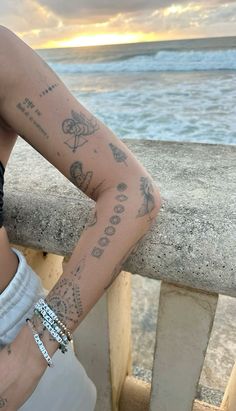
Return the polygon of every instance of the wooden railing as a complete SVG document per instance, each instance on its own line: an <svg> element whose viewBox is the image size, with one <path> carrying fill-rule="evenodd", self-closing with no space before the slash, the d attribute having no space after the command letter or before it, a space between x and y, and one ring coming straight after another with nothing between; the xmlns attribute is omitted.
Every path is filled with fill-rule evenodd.
<svg viewBox="0 0 236 411"><path fill-rule="evenodd" d="M220 408L195 400L199 380L213 324L219 294L236 297L236 255L235 251L236 223L236 146L136 140L123 140L150 172L160 189L163 202L156 224L149 232L137 251L129 256L117 278L89 313L74 334L74 347L76 354L97 387L98 396L96 411L236 411L236 365L234 368ZM4 207L6 226L12 245L24 252L28 262L41 277L45 288L50 289L62 273L62 263L66 263L85 225L89 212L95 204L76 188L29 145L19 138L10 159L5 175L6 186ZM131 326L131 274L136 274L161 281L156 337L151 385L136 379L131 375L132 355Z"/></svg>

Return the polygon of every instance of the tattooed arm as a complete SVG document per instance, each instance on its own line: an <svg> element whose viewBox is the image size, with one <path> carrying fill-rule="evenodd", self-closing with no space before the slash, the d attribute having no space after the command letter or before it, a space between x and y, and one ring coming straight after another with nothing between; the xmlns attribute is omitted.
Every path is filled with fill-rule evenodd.
<svg viewBox="0 0 236 411"><path fill-rule="evenodd" d="M160 209L160 194L149 173L135 157L125 144L116 137L113 132L78 102L59 78L38 55L9 30L0 27L0 112L0 116L27 142L53 165L77 187L96 202L94 211L58 281L46 297L48 303L72 333L75 330L117 276L123 263L138 244L149 229ZM35 342L30 329L25 324L12 345L12 354L21 359L17 351L28 350L25 354L32 353L29 364L33 364L41 370L46 370L45 361ZM58 348L58 344L43 327L40 319L33 315L33 321L49 353L53 355ZM24 390L22 385L15 388L16 402ZM0 383L0 392L7 401L10 393L1 391ZM19 341L26 341L23 347ZM7 356L5 348L3 355ZM22 372L27 372L27 366ZM30 396L30 390L25 390Z"/></svg>
<svg viewBox="0 0 236 411"><path fill-rule="evenodd" d="M65 266L63 274L46 298L47 303L53 308L61 321L65 323L71 332L76 329L90 310L111 284L119 273L123 263L137 246L146 233L157 213L158 205L158 199L153 189L152 183L149 177L141 176L136 183L140 190L134 189L135 181L126 179L120 182L116 186L105 191L98 199L92 217L83 233L68 262ZM43 327L40 319L34 315L33 320L36 327L39 331L48 351L53 354L58 347L58 343L51 338L47 330Z"/></svg>

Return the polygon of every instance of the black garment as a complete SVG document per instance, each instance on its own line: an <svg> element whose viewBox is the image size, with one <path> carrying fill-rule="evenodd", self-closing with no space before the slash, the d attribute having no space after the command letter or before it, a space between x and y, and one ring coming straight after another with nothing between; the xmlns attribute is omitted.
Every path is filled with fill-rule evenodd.
<svg viewBox="0 0 236 411"><path fill-rule="evenodd" d="M3 211L3 198L4 194L3 190L4 180L4 175L5 169L1 161L0 162L0 229L3 225L3 218L4 220Z"/></svg>

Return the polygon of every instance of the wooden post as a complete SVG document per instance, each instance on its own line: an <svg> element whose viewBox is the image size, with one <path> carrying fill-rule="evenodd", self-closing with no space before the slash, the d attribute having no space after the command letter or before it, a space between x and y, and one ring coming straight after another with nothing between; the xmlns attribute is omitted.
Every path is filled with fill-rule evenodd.
<svg viewBox="0 0 236 411"><path fill-rule="evenodd" d="M62 266L63 261L63 257L55 254L47 253L42 252L44 251L29 248L18 245L10 244L13 247L19 250L26 258L27 262L30 266L40 277L42 281L43 286L46 290L50 290L54 285L57 281L61 275L63 271Z"/></svg>
<svg viewBox="0 0 236 411"><path fill-rule="evenodd" d="M87 315L74 334L74 351L85 368L88 375L93 381L97 388L97 398L96 411L119 411L119 401L121 390L127 375L131 374L131 274L127 272L122 271L112 284Z"/></svg>
<svg viewBox="0 0 236 411"><path fill-rule="evenodd" d="M148 411L149 409L150 398L151 384L144 381L136 378L132 376L127 376L122 390L120 401L120 407L119 411ZM218 407L196 400L195 399L193 410L191 411L222 411L222 409Z"/></svg>
<svg viewBox="0 0 236 411"><path fill-rule="evenodd" d="M156 343L154 359L150 407L150 411L192 411L193 405L209 339L214 319L218 298L218 294L210 294L198 291L192 289L184 288L162 282L160 296L157 327Z"/></svg>
<svg viewBox="0 0 236 411"><path fill-rule="evenodd" d="M224 395L221 406L222 411L235 411L236 409L236 363L235 363L226 389Z"/></svg>

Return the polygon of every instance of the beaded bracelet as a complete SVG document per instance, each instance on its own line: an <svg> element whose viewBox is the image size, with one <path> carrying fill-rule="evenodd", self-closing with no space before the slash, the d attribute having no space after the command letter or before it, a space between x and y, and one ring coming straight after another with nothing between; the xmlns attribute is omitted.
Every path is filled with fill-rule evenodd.
<svg viewBox="0 0 236 411"><path fill-rule="evenodd" d="M28 318L27 317L26 321L29 325L33 333L34 338L39 348L45 359L46 360L49 367L54 367L54 365L51 358L48 353L36 330L33 325L30 319Z"/></svg>
<svg viewBox="0 0 236 411"><path fill-rule="evenodd" d="M41 313L38 309L34 309L34 312L36 315L41 317L43 321L43 323L51 334L59 343L63 343L63 340L65 345L69 343L69 341L67 337L62 331L51 318L46 314L44 310L43 309Z"/></svg>
<svg viewBox="0 0 236 411"><path fill-rule="evenodd" d="M34 310L35 315L40 315L43 320L43 323L45 327L46 327L53 337L59 344L59 348L62 352L63 353L67 352L67 348L66 347L72 339L70 332L68 331L66 327L58 318L54 312L45 301L41 298L36 304ZM63 329L59 328L57 324L59 324Z"/></svg>
<svg viewBox="0 0 236 411"><path fill-rule="evenodd" d="M72 340L72 337L69 331L59 318L57 316L55 313L49 306L46 302L46 301L41 298L40 298L38 302L36 303L35 308L41 311L42 313L42 308L44 308L44 309L52 319L58 323L67 336L69 341Z"/></svg>

